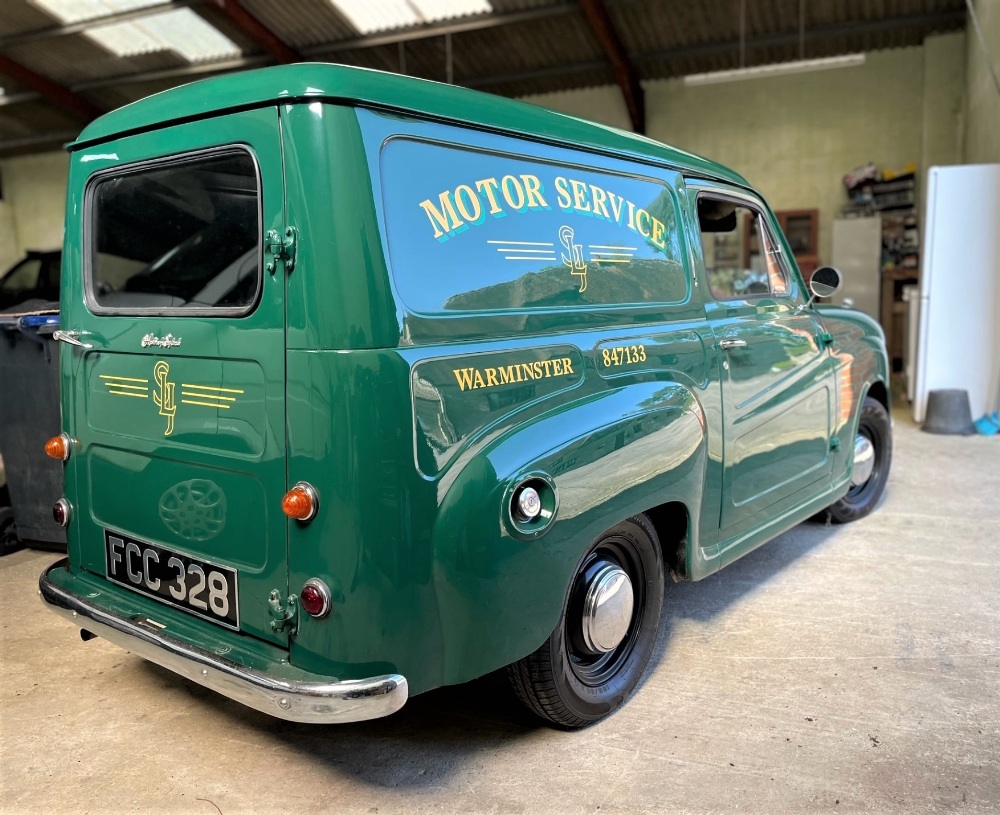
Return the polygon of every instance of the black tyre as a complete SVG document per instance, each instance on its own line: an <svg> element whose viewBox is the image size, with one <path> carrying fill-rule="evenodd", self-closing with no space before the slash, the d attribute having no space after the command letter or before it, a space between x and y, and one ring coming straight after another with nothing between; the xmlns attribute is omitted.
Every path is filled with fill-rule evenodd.
<svg viewBox="0 0 1000 815"><path fill-rule="evenodd" d="M566 729L585 727L605 717L624 703L638 683L653 651L662 613L664 590L664 567L660 546L655 530L647 517L641 514L620 523L600 536L590 547L577 568L559 623L546 642L536 651L506 669L515 692L531 711L549 722Z"/></svg>
<svg viewBox="0 0 1000 815"><path fill-rule="evenodd" d="M851 487L847 494L828 509L830 518L834 523L845 523L865 517L875 508L883 492L888 478L892 457L892 440L890 419L885 407L875 399L867 396L862 407L854 450L855 458Z"/></svg>

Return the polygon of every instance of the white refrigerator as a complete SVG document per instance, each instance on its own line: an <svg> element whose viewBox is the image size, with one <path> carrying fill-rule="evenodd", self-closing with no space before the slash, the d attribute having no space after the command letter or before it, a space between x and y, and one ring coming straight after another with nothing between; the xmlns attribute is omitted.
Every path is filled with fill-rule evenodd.
<svg viewBox="0 0 1000 815"><path fill-rule="evenodd" d="M1000 383L1000 164L933 167L929 169L920 282L920 302L916 375L913 414L917 423L923 421L929 391L954 387L968 391L973 421L994 409Z"/></svg>

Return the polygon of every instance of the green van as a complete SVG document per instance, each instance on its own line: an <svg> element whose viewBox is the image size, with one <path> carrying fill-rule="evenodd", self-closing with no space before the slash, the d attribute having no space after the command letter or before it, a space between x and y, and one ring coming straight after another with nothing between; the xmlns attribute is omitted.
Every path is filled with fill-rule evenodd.
<svg viewBox="0 0 1000 815"><path fill-rule="evenodd" d="M68 555L39 578L44 603L83 629L256 709L292 721L327 723L368 719L396 712L411 695L506 668L516 692L536 714L563 728L586 726L615 710L636 686L654 648L668 580L699 580L821 510L838 522L866 516L881 497L891 459L887 361L882 332L865 314L816 302L840 280L832 268L815 272L810 297L772 212L742 177L709 161L615 129L463 89L360 69L306 63L212 79L162 93L100 118L72 144L61 309L62 431L46 448L65 463L65 494L53 511L68 533Z"/></svg>

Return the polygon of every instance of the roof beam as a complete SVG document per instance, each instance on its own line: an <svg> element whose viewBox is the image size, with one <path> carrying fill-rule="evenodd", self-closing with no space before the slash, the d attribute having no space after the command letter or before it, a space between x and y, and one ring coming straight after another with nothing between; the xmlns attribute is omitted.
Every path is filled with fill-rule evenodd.
<svg viewBox="0 0 1000 815"><path fill-rule="evenodd" d="M579 13L580 8L576 3L566 2L557 4L501 14L488 14L468 19L429 23L400 30L369 35L317 45L302 49L303 55L312 58L349 50L361 49L453 34L458 34L535 21L560 16Z"/></svg>
<svg viewBox="0 0 1000 815"><path fill-rule="evenodd" d="M0 51L32 42L82 33L88 29L96 26L127 22L158 13L200 5L203 0L168 0L158 4L110 14L98 17L27 32L0 39Z"/></svg>
<svg viewBox="0 0 1000 815"><path fill-rule="evenodd" d="M222 11L240 30L254 41L263 51L267 53L280 63L286 63L302 61L302 57L242 6L239 0L213 0L213 5Z"/></svg>
<svg viewBox="0 0 1000 815"><path fill-rule="evenodd" d="M264 54L215 62L199 63L139 73L124 74L90 80L74 85L72 89L76 91L96 90L108 87L116 87L175 79L182 80L192 80L204 77L268 66L270 58Z"/></svg>
<svg viewBox="0 0 1000 815"><path fill-rule="evenodd" d="M41 134L41 135L5 140L0 140L0 156L5 156L23 152L36 152L42 149L60 148L67 143L73 141L78 135L77 131L65 131Z"/></svg>
<svg viewBox="0 0 1000 815"><path fill-rule="evenodd" d="M606 73L608 69L608 64L606 60L600 59L561 64L501 74L494 74L468 79L459 84L472 89L479 89L491 86L537 79L570 76L575 74L586 73L600 70ZM636 60L641 59L641 55L637 55Z"/></svg>
<svg viewBox="0 0 1000 815"><path fill-rule="evenodd" d="M70 91L78 92L116 86L126 86L170 79L181 79L211 75L264 66L268 61L267 57L253 56L213 63L202 63L175 68L94 79L73 86ZM965 26L965 10L957 10L817 27L805 31L807 41L814 41L829 37L871 33L908 27L923 27L935 30L951 30ZM504 74L497 74L460 80L458 84L477 89L532 79L565 76L608 68L605 60L563 64ZM636 54L632 56L633 62L639 65L660 59L692 57L739 51L739 43L738 39ZM335 43L321 47L326 51L380 45L428 36L439 36L421 28L420 32L406 31L392 38L387 35ZM799 43L798 28L793 31L755 37L747 40L747 47L775 46ZM13 104L38 99L35 93L25 92L9 96L6 103ZM547 6L549 12L579 11L579 5ZM524 22L524 15L519 12L495 16L505 24L510 16ZM306 57L319 56L320 46L301 50Z"/></svg>
<svg viewBox="0 0 1000 815"><path fill-rule="evenodd" d="M597 38L611 66L615 79L623 94L633 130L640 134L645 134L645 108L644 93L640 83L638 73L614 27L613 23L603 0L579 0L586 21Z"/></svg>
<svg viewBox="0 0 1000 815"><path fill-rule="evenodd" d="M959 29L965 26L965 13L964 8L933 13L835 24L808 29L805 33L806 41L817 41L828 38L877 33L902 28L927 28L927 32ZM461 81L461 85L477 89L534 79L586 73L606 66L606 62L590 60L502 74L493 74ZM663 59L687 58L739 52L740 43L738 39L719 41L641 53L632 55L633 62L639 65ZM746 40L745 47L770 47L799 44L800 31L791 31L757 36Z"/></svg>
<svg viewBox="0 0 1000 815"><path fill-rule="evenodd" d="M0 107L28 102L36 101L40 98L39 94L33 91L20 91L22 92L0 94Z"/></svg>
<svg viewBox="0 0 1000 815"><path fill-rule="evenodd" d="M935 30L963 28L966 20L964 9L953 9L938 12L870 20L861 20L814 27L803 32L805 41L815 41L830 38L878 33L905 28L926 28L925 36ZM637 61L641 63L667 58L699 56L739 51L740 43L739 38L729 41L707 43L691 46L648 52L638 55ZM792 31L760 35L745 40L745 47L772 47L798 44L803 33L797 29Z"/></svg>
<svg viewBox="0 0 1000 815"><path fill-rule="evenodd" d="M91 120L101 115L102 111L86 99L64 86L26 67L0 53L0 73L33 90L62 108L71 111L87 121Z"/></svg>
<svg viewBox="0 0 1000 815"><path fill-rule="evenodd" d="M297 59L318 57L343 51L361 49L456 33L493 28L579 12L579 7L574 3L563 3L519 12L485 16L463 21L453 21L437 24L429 24L400 31L354 38L302 49L297 54ZM115 86L141 84L146 82L189 78L260 67L267 64L267 59L256 56L247 56L215 63L209 62L147 72L126 74L88 80L73 87L75 91L91 90ZM179 0L178 5L195 5L203 0ZM6 41L0 41L1 50ZM27 96L18 100L27 102Z"/></svg>
<svg viewBox="0 0 1000 815"><path fill-rule="evenodd" d="M300 51L302 55L311 58L346 50L361 49L383 45L486 29L570 14L579 12L579 6L571 1L504 14L489 14L465 20L454 20L426 24L401 30L363 36L309 47ZM74 23L49 27L0 39L0 51L25 43L80 33L93 26L129 21L160 12L203 5L207 0L166 0L159 4L88 19ZM232 0L211 0L226 12L225 6Z"/></svg>

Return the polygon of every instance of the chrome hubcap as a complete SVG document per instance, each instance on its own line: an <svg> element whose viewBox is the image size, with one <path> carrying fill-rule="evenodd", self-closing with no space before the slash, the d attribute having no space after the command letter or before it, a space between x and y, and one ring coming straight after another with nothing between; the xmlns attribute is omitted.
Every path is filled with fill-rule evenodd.
<svg viewBox="0 0 1000 815"><path fill-rule="evenodd" d="M634 602L633 588L628 574L617 565L607 564L599 569L587 587L583 609L582 632L584 643L593 653L606 653L615 649L627 635L631 620Z"/></svg>
<svg viewBox="0 0 1000 815"><path fill-rule="evenodd" d="M855 439L854 452L854 464L851 480L852 486L861 486L869 480L873 472L875 464L875 453L874 446L869 438L862 434L858 434Z"/></svg>

